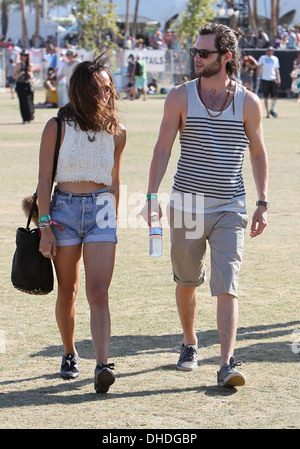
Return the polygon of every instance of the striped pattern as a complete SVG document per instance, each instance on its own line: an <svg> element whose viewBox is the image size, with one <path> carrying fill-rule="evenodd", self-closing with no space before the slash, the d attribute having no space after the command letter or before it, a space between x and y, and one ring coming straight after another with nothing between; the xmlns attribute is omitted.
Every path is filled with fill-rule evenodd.
<svg viewBox="0 0 300 449"><path fill-rule="evenodd" d="M200 193L207 197L228 200L245 194L242 173L242 168L245 150L249 146L249 141L245 133L242 121L230 120L222 119L222 116L217 118L188 116L186 122L185 128L180 138L181 148L181 155L178 163L176 175L174 177L174 183L173 188L183 192Z"/></svg>

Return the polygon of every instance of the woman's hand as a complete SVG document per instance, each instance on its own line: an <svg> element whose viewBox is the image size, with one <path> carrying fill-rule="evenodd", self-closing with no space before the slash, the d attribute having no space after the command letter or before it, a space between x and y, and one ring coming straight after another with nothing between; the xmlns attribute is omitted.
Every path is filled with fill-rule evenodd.
<svg viewBox="0 0 300 449"><path fill-rule="evenodd" d="M39 250L42 254L43 256L52 260L53 260L56 255L57 246L55 237L50 227L43 230L41 230L41 234L40 241Z"/></svg>

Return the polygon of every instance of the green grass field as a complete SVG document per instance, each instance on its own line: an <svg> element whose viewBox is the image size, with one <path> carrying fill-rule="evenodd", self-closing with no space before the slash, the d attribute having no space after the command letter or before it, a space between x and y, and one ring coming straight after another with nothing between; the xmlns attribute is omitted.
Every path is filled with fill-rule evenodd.
<svg viewBox="0 0 300 449"><path fill-rule="evenodd" d="M115 363L117 380L106 396L96 395L93 388L94 357L89 325L89 309L85 296L83 269L77 303L76 343L80 359L80 378L70 382L63 381L58 374L63 350L54 314L56 287L49 296L35 297L17 291L11 286L10 275L16 228L26 224L20 204L24 196L34 192L37 181L39 143L42 130L47 120L56 114L56 110L37 110L33 124L22 126L17 99L12 101L7 91L0 93L1 215L0 304L0 428L11 429L25 428L68 429L87 428L110 429L218 429L299 428L299 337L295 333L300 327L299 305L300 167L299 129L300 107L294 100L278 100L279 119L264 119L264 133L270 161L270 180L269 197L272 204L269 214L269 222L264 234L254 240L250 239L248 226L244 255L244 262L240 277L240 317L235 356L243 361L243 371L247 378L246 386L238 389L225 389L215 386L219 359L219 345L216 327L216 299L211 297L208 280L198 291L197 333L199 344L199 368L197 372L185 373L177 371L175 367L182 342L182 333L176 307L169 253L169 230L164 228L164 254L159 260L148 257L148 229L134 227L135 219L142 207L147 187L149 166L163 111L164 98L149 98L147 102L120 102L122 121L127 128L128 138L122 165L123 195L121 199L123 217L130 216L132 220L127 227L120 223L115 270L110 291L112 329L110 361ZM244 166L248 213L251 218L256 198L256 194L247 153ZM177 139L160 192L170 193L179 153ZM34 102L43 101L44 91L37 90ZM207 269L209 277L209 254L207 254Z"/></svg>

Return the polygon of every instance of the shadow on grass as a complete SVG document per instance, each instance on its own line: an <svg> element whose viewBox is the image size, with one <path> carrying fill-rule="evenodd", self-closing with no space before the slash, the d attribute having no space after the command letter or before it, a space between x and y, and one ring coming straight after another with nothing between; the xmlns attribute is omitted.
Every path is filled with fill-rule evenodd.
<svg viewBox="0 0 300 449"><path fill-rule="evenodd" d="M292 322L243 327L239 328L237 334L237 342L241 342L235 352L236 357L242 356L247 358L247 362L255 362L259 361L261 356L264 361L288 363L295 361L295 356L290 347L293 341L292 337L292 333L295 329L300 328L300 321L292 321ZM182 342L182 335L177 334L155 335L133 335L111 336L110 353L110 359L118 357L129 357L141 355L151 355L167 353L179 353ZM197 333L199 349L212 346L219 343L218 332L214 329ZM87 339L76 342L76 347L80 357L84 359L94 359L93 345L91 339ZM61 354L63 349L61 345L49 346L38 352L31 355L31 357L56 357ZM218 353L215 357L205 360L201 360L201 364L213 364L218 363ZM276 340L286 335L288 336L288 340L284 342ZM255 340L253 345L246 343ZM259 340L264 340L261 344ZM267 339L272 341L266 342ZM242 347L241 343L245 343Z"/></svg>
<svg viewBox="0 0 300 449"><path fill-rule="evenodd" d="M234 388L222 388L215 386L204 385L193 387L148 390L142 388L138 391L131 391L119 393L110 392L106 395L96 395L92 388L90 393L83 393L79 391L82 387L93 384L92 378L69 381L61 380L59 384L30 389L22 391L22 389L0 394L0 408L5 408L36 405L67 404L74 404L102 400L109 400L119 398L128 398L193 392L202 393L210 397L219 396L230 396L238 391ZM296 363L300 357L291 350L292 332L300 326L300 321L291 322L239 328L237 339L240 343L239 347L235 352L237 359L241 356L246 363L253 362ZM181 335L175 334L157 336L139 335L112 336L110 360L116 357L131 357L141 355L161 354L156 360L162 360L163 353L170 353L179 352L181 341ZM162 371L177 371L175 364L177 359L175 355L174 364L156 366L151 369L138 370L138 366L135 372L118 373L117 378L122 378L141 375L149 373L158 373ZM212 330L198 332L199 349L219 343L217 331ZM75 344L81 359L94 359L92 340L83 340ZM0 385L18 385L23 382L43 380L48 381L60 379L58 374L49 374L35 377L0 382ZM62 346L48 346L42 351L31 355L31 357L58 357L62 352ZM199 358L199 365L218 364L219 357L217 356L205 359ZM275 339L285 335L289 338L284 342ZM254 344L246 344L252 340L256 340ZM189 374L178 372L179 376ZM267 339L272 339L269 341L258 342ZM245 345L241 346L242 341Z"/></svg>

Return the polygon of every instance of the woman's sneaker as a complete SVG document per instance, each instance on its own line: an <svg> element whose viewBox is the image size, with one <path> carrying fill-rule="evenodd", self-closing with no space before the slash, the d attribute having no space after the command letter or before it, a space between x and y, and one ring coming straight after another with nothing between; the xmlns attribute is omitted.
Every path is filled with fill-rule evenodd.
<svg viewBox="0 0 300 449"><path fill-rule="evenodd" d="M228 363L224 364L220 371L217 371L217 380L218 386L223 386L230 387L241 386L245 384L245 376L234 368L237 366L241 366L243 362L239 361L235 362L235 358L232 356L229 361L229 365Z"/></svg>
<svg viewBox="0 0 300 449"><path fill-rule="evenodd" d="M74 354L66 354L68 355L62 357L62 360L60 374L62 378L67 379L73 379L78 377L79 375L79 361L78 354L72 355Z"/></svg>
<svg viewBox="0 0 300 449"><path fill-rule="evenodd" d="M115 364L112 363L108 364L104 364L100 365L98 364L95 369L94 382L94 387L97 394L103 393L107 393L110 387L115 381L115 376L112 370L114 370L114 365Z"/></svg>
<svg viewBox="0 0 300 449"><path fill-rule="evenodd" d="M197 354L198 347L195 345L190 344L186 345L182 344L181 351L179 359L177 363L177 369L183 371L190 371L197 370L198 367Z"/></svg>

